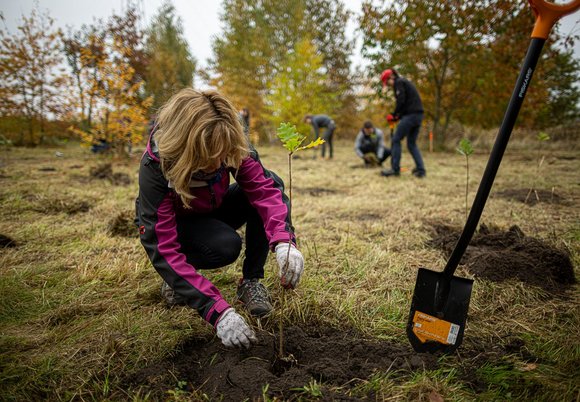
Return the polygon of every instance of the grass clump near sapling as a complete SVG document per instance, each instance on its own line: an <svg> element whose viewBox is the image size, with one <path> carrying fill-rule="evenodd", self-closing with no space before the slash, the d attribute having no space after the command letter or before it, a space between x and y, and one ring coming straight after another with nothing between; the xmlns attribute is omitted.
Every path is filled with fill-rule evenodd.
<svg viewBox="0 0 580 402"><path fill-rule="evenodd" d="M541 172L541 168L545 159L545 155L543 153L543 147L544 143L550 140L550 136L545 132L539 132L536 137L540 145L539 149L537 162L536 169L536 173L533 177L532 184L523 203L527 204L530 196L533 192L538 203L540 201L536 185L539 176Z"/></svg>
<svg viewBox="0 0 580 402"><path fill-rule="evenodd" d="M459 143L458 147L456 148L457 152L465 157L466 163L466 171L465 194L465 217L467 222L468 214L468 203L469 181L469 157L474 151L473 147L469 139L463 138Z"/></svg>
<svg viewBox="0 0 580 402"><path fill-rule="evenodd" d="M281 123L277 131L277 135L283 146L288 152L288 166L289 182L288 182L290 210L292 210L292 157L296 152L316 147L324 143L324 139L318 138L305 145L302 145L306 139L305 135L298 132L295 125L288 123ZM283 343L283 330L282 315L280 315L279 328L279 340L280 338L279 352L280 358L284 358ZM282 305L284 310L286 304L286 293L283 291L283 301ZM283 269L287 269L289 258L289 247L286 262L286 267ZM289 240L291 243L291 238Z"/></svg>

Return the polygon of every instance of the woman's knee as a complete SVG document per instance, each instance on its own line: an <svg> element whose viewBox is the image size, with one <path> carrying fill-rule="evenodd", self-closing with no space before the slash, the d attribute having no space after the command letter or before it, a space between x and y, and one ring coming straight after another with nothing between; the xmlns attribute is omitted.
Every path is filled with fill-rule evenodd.
<svg viewBox="0 0 580 402"><path fill-rule="evenodd" d="M228 265L236 261L240 254L242 246L242 238L235 232L233 232L223 237L219 243L219 253L221 256L223 261L223 265Z"/></svg>

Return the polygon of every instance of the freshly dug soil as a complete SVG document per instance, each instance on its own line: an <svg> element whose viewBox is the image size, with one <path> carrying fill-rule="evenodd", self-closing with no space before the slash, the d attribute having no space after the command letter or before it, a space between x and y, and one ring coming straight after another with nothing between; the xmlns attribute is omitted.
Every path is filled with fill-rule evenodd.
<svg viewBox="0 0 580 402"><path fill-rule="evenodd" d="M118 185L127 186L131 184L132 181L128 174L117 172L113 174L112 163L108 163L100 165L90 168L90 177L94 179L108 180L114 185Z"/></svg>
<svg viewBox="0 0 580 402"><path fill-rule="evenodd" d="M108 225L108 232L111 236L130 237L138 237L139 234L138 229L133 221L134 217L134 213L131 211L124 211L111 220Z"/></svg>
<svg viewBox="0 0 580 402"><path fill-rule="evenodd" d="M17 245L15 241L6 235L0 234L0 248L5 248L16 247Z"/></svg>
<svg viewBox="0 0 580 402"><path fill-rule="evenodd" d="M498 282L513 279L539 287L551 293L559 293L567 289L576 282L569 252L538 239L526 236L518 226L513 226L506 231L482 224L470 243L461 261L474 276ZM433 247L443 250L446 256L450 256L460 236L462 229L452 227L442 224L433 224L434 233L429 244Z"/></svg>
<svg viewBox="0 0 580 402"><path fill-rule="evenodd" d="M568 204L565 198L554 191L547 190L535 189L530 192L530 189L508 189L494 193L499 197L518 201L530 205L535 205L539 203L543 203L564 205Z"/></svg>
<svg viewBox="0 0 580 402"><path fill-rule="evenodd" d="M285 353L291 358L282 360L277 357L279 346L275 337L267 332L258 333L259 342L248 350L226 349L216 337L212 340L194 339L185 344L180 352L164 361L153 363L148 367L133 374L122 387L140 388L143 395L149 393L153 399L163 399L167 392L176 389L178 382L187 383L187 391L200 390L213 400L241 401L247 398L253 400L262 397L263 390L268 386L266 393L270 398L275 396L284 400L309 395L300 389L316 380L320 386L324 400L356 400L347 395L348 390L369 377L376 371L412 371L435 368L437 364L434 355L416 353L408 346L381 341L364 339L352 331L344 331L328 328L313 328L306 331L298 327L285 328Z"/></svg>

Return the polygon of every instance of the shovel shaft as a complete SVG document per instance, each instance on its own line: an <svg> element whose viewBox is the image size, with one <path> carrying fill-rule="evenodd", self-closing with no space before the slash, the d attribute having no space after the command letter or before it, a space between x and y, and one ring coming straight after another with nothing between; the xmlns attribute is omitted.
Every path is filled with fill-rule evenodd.
<svg viewBox="0 0 580 402"><path fill-rule="evenodd" d="M485 170L463 231L451 255L443 272L444 275L450 278L455 271L476 229L490 192L496 175L526 93L531 81L532 76L540 56L545 40L541 38L532 38L512 95L497 136Z"/></svg>

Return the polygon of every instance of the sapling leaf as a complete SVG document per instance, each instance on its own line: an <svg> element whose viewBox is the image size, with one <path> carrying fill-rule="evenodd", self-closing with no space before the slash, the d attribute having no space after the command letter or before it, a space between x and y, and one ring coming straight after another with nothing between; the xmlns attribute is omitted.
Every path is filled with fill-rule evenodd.
<svg viewBox="0 0 580 402"><path fill-rule="evenodd" d="M316 147L323 144L325 141L325 140L319 137L314 141L312 141L308 144L304 146L300 146L300 147L296 149L296 151L303 150Z"/></svg>
<svg viewBox="0 0 580 402"><path fill-rule="evenodd" d="M471 142L467 138L463 138L460 142L458 147L456 148L457 152L466 157L470 155L474 152Z"/></svg>
<svg viewBox="0 0 580 402"><path fill-rule="evenodd" d="M315 140L304 146L300 145L306 140L306 136L298 132L295 125L291 125L290 123L281 123L277 131L277 135L280 140L285 148L292 154L298 151L315 147L324 143L325 141L319 137Z"/></svg>
<svg viewBox="0 0 580 402"><path fill-rule="evenodd" d="M540 132L537 134L537 138L540 142L544 142L550 140L550 135L545 132Z"/></svg>
<svg viewBox="0 0 580 402"><path fill-rule="evenodd" d="M306 137L298 132L295 125L291 125L290 123L281 123L277 131L277 136L281 141L283 145L291 154L297 151L300 146Z"/></svg>

